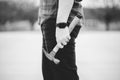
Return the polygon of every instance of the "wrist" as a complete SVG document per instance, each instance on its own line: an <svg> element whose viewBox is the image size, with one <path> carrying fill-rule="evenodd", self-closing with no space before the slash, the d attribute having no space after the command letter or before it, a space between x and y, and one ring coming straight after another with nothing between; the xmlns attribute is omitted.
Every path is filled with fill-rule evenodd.
<svg viewBox="0 0 120 80"><path fill-rule="evenodd" d="M66 28L64 27L68 26L68 24L63 22L62 23L58 23L57 22L56 27L62 28Z"/></svg>

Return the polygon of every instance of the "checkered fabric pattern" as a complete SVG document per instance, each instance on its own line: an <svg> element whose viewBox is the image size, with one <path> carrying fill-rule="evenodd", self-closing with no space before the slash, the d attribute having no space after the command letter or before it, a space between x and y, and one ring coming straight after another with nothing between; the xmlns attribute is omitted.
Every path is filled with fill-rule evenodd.
<svg viewBox="0 0 120 80"><path fill-rule="evenodd" d="M58 0L40 0L39 14L39 22L42 23L42 22L50 17L56 17L57 13L58 5ZM83 0L75 0L73 6L72 10L71 11L70 15L68 19L68 23L69 23L73 20L75 16L79 16L79 18L82 18L83 16L83 12L81 2Z"/></svg>

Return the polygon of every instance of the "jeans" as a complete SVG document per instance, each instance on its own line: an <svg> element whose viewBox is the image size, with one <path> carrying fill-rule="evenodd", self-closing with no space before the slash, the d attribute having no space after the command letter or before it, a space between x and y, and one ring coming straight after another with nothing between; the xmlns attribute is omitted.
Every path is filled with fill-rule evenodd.
<svg viewBox="0 0 120 80"><path fill-rule="evenodd" d="M55 64L51 61L47 59L43 52L42 53L42 67L43 79L46 80L79 80L79 77L77 73L76 59L75 56L75 37L71 37L71 39L65 47L64 45L64 48L59 50L56 55L55 57L59 59L60 61L60 63L56 65L57 64ZM41 28L43 36L43 48L48 52L52 51L52 50L56 44L55 32L56 28L56 19L54 18L50 18L46 20L41 24Z"/></svg>

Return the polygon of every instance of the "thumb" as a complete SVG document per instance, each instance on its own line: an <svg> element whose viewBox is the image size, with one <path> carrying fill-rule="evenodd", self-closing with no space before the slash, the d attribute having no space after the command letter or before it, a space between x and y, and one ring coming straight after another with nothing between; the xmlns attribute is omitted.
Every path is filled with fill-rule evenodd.
<svg viewBox="0 0 120 80"><path fill-rule="evenodd" d="M63 48L64 46L59 42L58 44L57 42L57 47L59 48Z"/></svg>

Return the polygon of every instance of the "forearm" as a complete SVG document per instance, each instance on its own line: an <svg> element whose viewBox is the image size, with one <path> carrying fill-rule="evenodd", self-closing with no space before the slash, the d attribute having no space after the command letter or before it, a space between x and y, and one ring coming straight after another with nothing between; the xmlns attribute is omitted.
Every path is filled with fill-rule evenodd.
<svg viewBox="0 0 120 80"><path fill-rule="evenodd" d="M58 9L57 19L56 23L67 23L68 18L70 13L73 6L74 0L59 0Z"/></svg>

